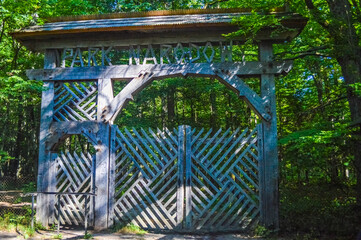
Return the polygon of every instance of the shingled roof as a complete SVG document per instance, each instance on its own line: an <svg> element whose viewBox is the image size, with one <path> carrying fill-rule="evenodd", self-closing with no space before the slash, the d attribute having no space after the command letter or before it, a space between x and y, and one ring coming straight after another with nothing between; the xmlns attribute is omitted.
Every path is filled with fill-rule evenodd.
<svg viewBox="0 0 361 240"><path fill-rule="evenodd" d="M99 15L80 16L62 17L50 19L50 21L42 25L31 26L27 28L14 32L12 35L30 49L41 49L35 41L44 41L57 39L74 38L94 38L91 34L97 33L97 38L104 38L106 33L122 32L126 31L127 33L134 32L150 33L163 32L187 31L192 28L199 32L205 31L207 32L212 31L216 32L222 30L219 34L232 32L238 29L237 25L231 23L233 18L251 14L249 9L202 9L200 10L156 11L136 13L122 13ZM299 32L305 25L308 20L298 15L282 12L279 10L269 14L275 14L279 16L290 16L281 22L287 27L299 29L295 32ZM295 37L295 33L291 35L286 38ZM286 39L283 35L280 40Z"/></svg>

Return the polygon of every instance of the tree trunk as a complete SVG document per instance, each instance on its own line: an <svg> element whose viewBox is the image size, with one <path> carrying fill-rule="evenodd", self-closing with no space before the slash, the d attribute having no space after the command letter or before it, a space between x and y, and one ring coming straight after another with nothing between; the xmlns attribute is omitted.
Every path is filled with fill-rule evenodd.
<svg viewBox="0 0 361 240"><path fill-rule="evenodd" d="M217 109L216 98L216 94L215 90L212 89L210 93L210 109L211 113L210 120L210 127L214 129L218 128L217 127Z"/></svg>
<svg viewBox="0 0 361 240"><path fill-rule="evenodd" d="M168 124L170 129L171 129L175 126L174 122L175 116L175 99L174 101L175 88L172 86L168 86L167 99L167 104Z"/></svg>
<svg viewBox="0 0 361 240"><path fill-rule="evenodd" d="M311 14L315 19L330 35L333 40L333 53L341 68L344 79L347 86L347 97L351 114L351 120L358 123L357 130L352 146L354 155L354 163L357 179L356 189L357 193L357 203L361 206L361 151L359 139L361 135L360 124L361 126L361 97L354 93L353 88L353 84L357 83L361 83L361 50L359 44L359 38L356 33L355 24L354 26L353 10L348 0L331 0L327 1L330 11L330 21L326 22L322 16L321 10L314 5L312 0L304 0Z"/></svg>

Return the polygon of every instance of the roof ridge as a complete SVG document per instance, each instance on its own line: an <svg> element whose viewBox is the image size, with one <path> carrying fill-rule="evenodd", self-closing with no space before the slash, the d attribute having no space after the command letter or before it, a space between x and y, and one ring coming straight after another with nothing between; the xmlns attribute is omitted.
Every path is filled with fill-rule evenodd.
<svg viewBox="0 0 361 240"><path fill-rule="evenodd" d="M250 8L217 8L215 9L188 9L166 10L158 10L142 12L122 12L118 13L98 14L87 15L67 16L63 16L47 18L45 22L62 22L73 21L90 20L105 19L128 18L144 17L159 16L183 15L204 14L230 13L241 13L250 12L253 10ZM269 12L276 12L278 13L286 11L284 7L279 8L274 8Z"/></svg>

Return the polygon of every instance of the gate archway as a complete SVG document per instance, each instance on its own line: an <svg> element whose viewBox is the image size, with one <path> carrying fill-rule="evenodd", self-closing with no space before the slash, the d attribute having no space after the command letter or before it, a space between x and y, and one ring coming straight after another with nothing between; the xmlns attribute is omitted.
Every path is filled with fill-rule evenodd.
<svg viewBox="0 0 361 240"><path fill-rule="evenodd" d="M306 19L296 15L291 15L281 23L288 29L275 35L272 28L265 29L256 36L259 56L255 61L233 61L233 53L238 44L243 44L246 39L241 38L230 41L224 38L223 34L237 31L237 26L231 24L232 18L248 14L239 10L206 10L144 13L135 15L129 14L107 15L107 18L83 17L81 21L76 18L61 22L50 22L40 26L32 26L12 35L30 49L45 52L44 70L29 70L27 74L29 78L44 81L41 118L38 191L46 192L54 187L54 174L47 170L51 161L48 147L57 135L66 135L72 129L90 137L94 142L96 153L95 180L96 192L94 212L96 230L110 227L113 223L113 194L112 176L115 170L115 161L110 140L114 139L112 122L132 96L143 88L153 80L171 76L182 76L193 75L214 77L238 93L243 98L262 120L257 137L257 152L259 156L258 181L259 201L255 204L259 212L259 219L262 225L278 228L278 179L277 134L275 87L275 76L287 73L291 67L291 61L273 61L272 44L294 38L305 25ZM191 154L185 154L185 169L194 169L191 161L187 160L192 154L192 147L188 148L187 144L192 144L195 132L189 127L183 127L177 131L178 140L173 142L184 141L183 150ZM198 222L198 226L202 228L213 215L201 215L197 221L189 215L189 206L197 206L185 203L185 210L178 210L176 215L185 217L185 226ZM49 198L39 196L37 216L45 226L49 223L49 212L45 206L49 205ZM255 76L260 77L261 93L257 94L242 81L242 77ZM227 189L226 194L233 194L239 196L233 206L239 206L247 194L241 195L235 192L236 184L233 189L223 182L219 182L219 189ZM126 87L113 98L112 81L130 79ZM221 217L238 216L233 211ZM191 177L191 173L185 176L186 187ZM153 211L167 211L152 207ZM241 172L246 170L239 166ZM214 194L222 195L222 191ZM128 149L123 145L122 150ZM143 176L149 175L144 171ZM207 173L214 174L214 170Z"/></svg>

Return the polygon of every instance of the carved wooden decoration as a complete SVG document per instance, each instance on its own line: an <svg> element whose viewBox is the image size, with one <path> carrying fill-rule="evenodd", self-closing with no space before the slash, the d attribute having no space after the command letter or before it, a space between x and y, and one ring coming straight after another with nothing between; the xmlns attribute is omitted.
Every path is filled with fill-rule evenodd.
<svg viewBox="0 0 361 240"><path fill-rule="evenodd" d="M288 73L292 66L292 61L273 61L272 43L278 43L295 37L302 29L307 21L303 17L293 15L282 22L288 30L278 34L272 34L272 29L266 29L257 35L259 56L249 59L240 49L246 39L226 39L223 34L237 30L237 26L231 24L232 17L249 14L233 10L197 10L178 12L155 12L137 16L120 14L109 19L91 19L46 23L40 26L31 26L12 35L33 51L45 51L44 69L34 69L26 71L29 78L44 81L44 89L42 97L38 184L38 192L95 193L96 197L70 195L62 195L58 204L53 194L38 194L37 207L37 218L46 226L59 220L62 224L82 225L85 220L94 223L95 230L109 228L115 223L132 223L140 227L152 230L217 232L222 231L242 231L259 223L272 228L278 228L278 175L275 76ZM195 129L190 126L180 126L176 129L118 129L113 122L135 95L153 81L171 77L182 77L199 76L215 78L237 93L259 116L261 123L253 130L216 130ZM89 156L83 153L55 153L60 142L74 134L80 134L86 137L96 150L95 156ZM261 94L257 93L242 80L248 77L259 77L261 82ZM128 80L127 84L117 95L113 91L113 81ZM84 201L89 202L90 219L85 219Z"/></svg>

